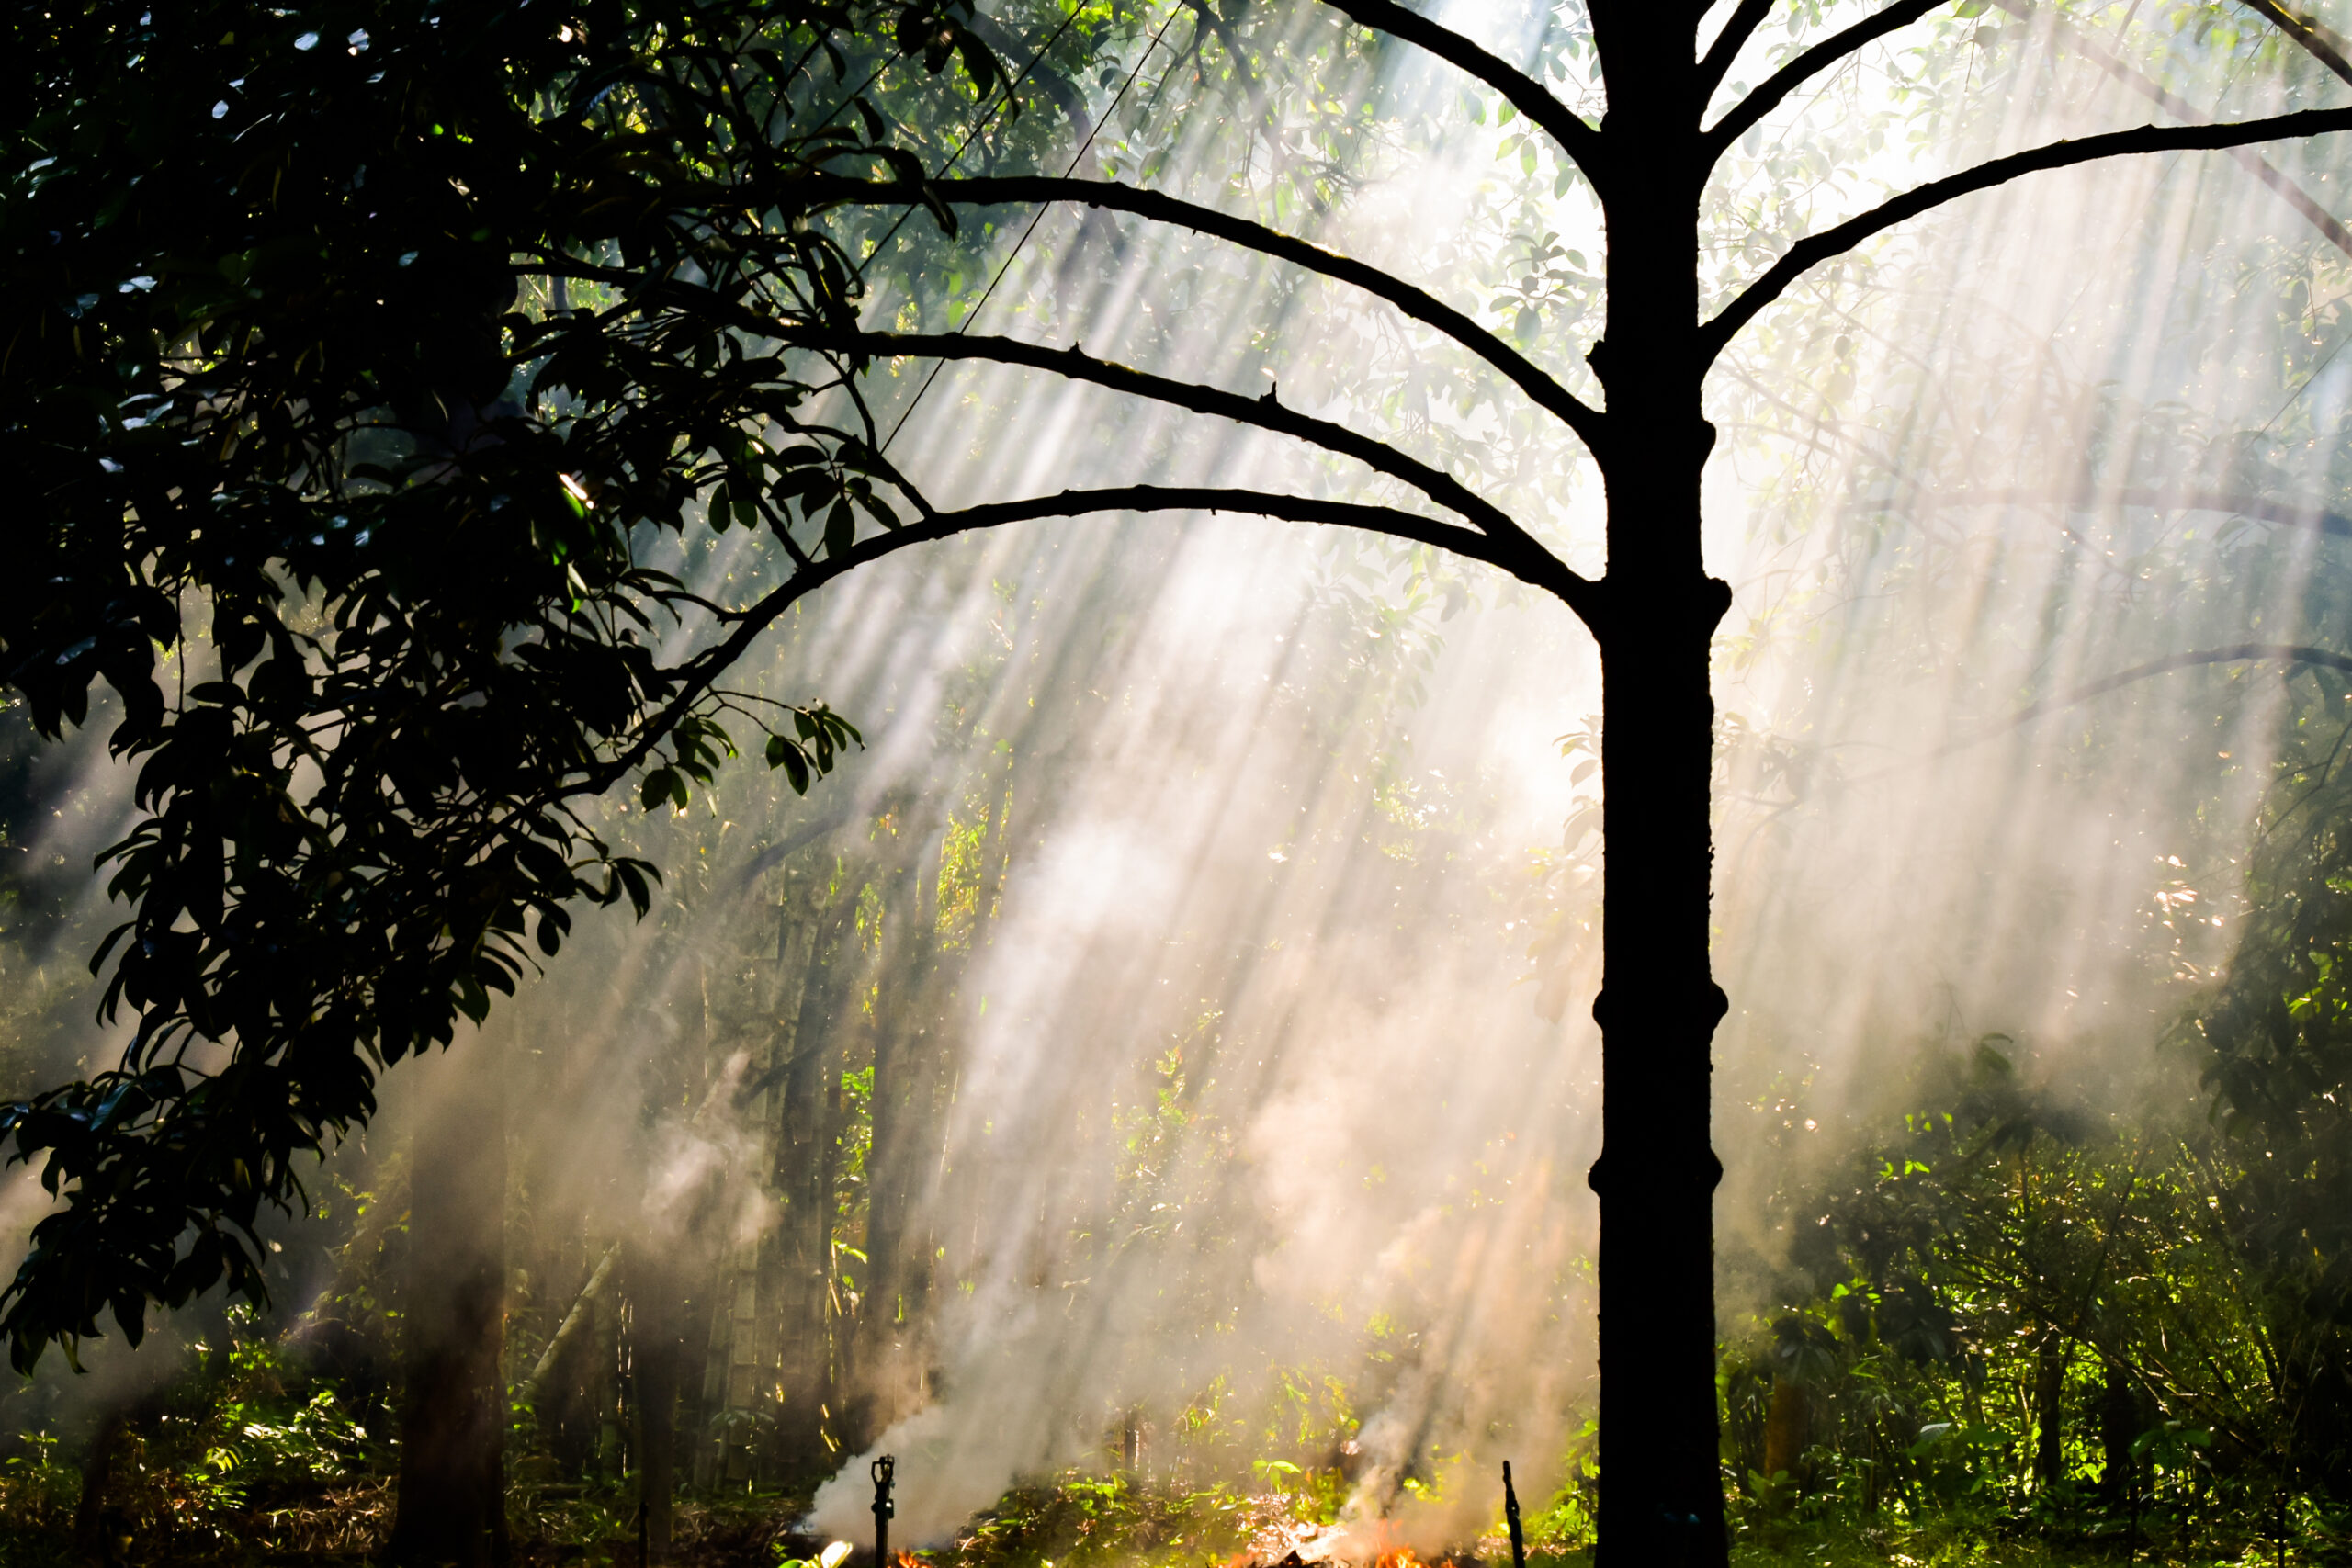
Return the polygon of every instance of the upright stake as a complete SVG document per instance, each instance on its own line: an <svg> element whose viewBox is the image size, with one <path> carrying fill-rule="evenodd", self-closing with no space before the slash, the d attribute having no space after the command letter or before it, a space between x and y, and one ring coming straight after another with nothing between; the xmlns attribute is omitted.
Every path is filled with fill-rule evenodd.
<svg viewBox="0 0 2352 1568"><path fill-rule="evenodd" d="M1502 1468L1507 1522L1511 1547L1514 1568L1526 1568L1526 1559L1520 1506L1513 1487L1510 1461L1504 1461Z"/></svg>
<svg viewBox="0 0 2352 1568"><path fill-rule="evenodd" d="M889 1523L895 1511L891 1495L895 1472L895 1457L884 1454L873 1461L869 1471L875 1484L875 1499L872 1509L875 1520L876 1568L888 1568L890 1559L888 1543Z"/></svg>

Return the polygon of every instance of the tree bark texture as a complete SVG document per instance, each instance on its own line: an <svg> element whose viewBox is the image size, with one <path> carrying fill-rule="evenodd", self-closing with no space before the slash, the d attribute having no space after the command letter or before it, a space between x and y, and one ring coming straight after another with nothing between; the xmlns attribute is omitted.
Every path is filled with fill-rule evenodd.
<svg viewBox="0 0 2352 1568"><path fill-rule="evenodd" d="M504 1278L503 1215L506 1162L503 1096L498 1059L487 1044L476 1039L458 1048L473 1054L461 1085L419 1130L412 1155L405 1370L398 1511L386 1561L413 1568L503 1568L510 1554L504 1507L503 1352Z"/></svg>

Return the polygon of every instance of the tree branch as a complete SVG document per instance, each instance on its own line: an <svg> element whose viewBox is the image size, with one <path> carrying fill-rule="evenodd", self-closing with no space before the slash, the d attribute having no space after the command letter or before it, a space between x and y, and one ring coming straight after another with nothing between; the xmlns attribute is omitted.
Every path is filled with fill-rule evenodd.
<svg viewBox="0 0 2352 1568"><path fill-rule="evenodd" d="M2208 119L2197 107L2062 20L2053 18L2053 32L2066 39L2068 47L2107 73L2184 121L2195 123ZM2352 233L2299 185L2249 148L2229 149L2231 158L2268 187L2341 251L2352 256ZM2033 9L2029 0L1994 0L2000 7L2021 20L2031 21Z"/></svg>
<svg viewBox="0 0 2352 1568"><path fill-rule="evenodd" d="M1988 739L2020 727L2048 713L2083 703L2132 683L2164 673L2216 663L2274 660L2352 672L2352 656L2305 645L2248 643L2173 655L2135 667L2022 708L1998 730L1945 748L1940 755Z"/></svg>
<svg viewBox="0 0 2352 1568"><path fill-rule="evenodd" d="M1272 389L1257 398L1165 378L1085 355L1080 348L1058 349L1004 337L972 334L912 334L836 329L811 322L778 322L769 329L785 343L825 352L883 358L900 356L981 360L1022 366L1290 436L1361 461L1373 469L1415 488L1440 504L1466 517L1499 548L1509 547L1548 556L1511 518L1442 470L1410 457L1385 443L1282 405Z"/></svg>
<svg viewBox="0 0 2352 1568"><path fill-rule="evenodd" d="M1363 289L1478 355L1597 450L1603 430L1602 415L1470 317L1376 267L1254 222L1163 194L1114 182L1029 176L933 180L925 189L953 204L1077 202L1129 213L1215 237ZM832 204L897 205L920 203L916 186L904 182L868 182L832 176L814 176L793 181L789 199L811 209Z"/></svg>
<svg viewBox="0 0 2352 1568"><path fill-rule="evenodd" d="M2186 669L2229 662L2272 660L2321 667L2352 673L2352 656L2307 645L2247 643L2172 655L2134 667L2022 707L2006 720L1966 739L1953 741L1909 759L1842 780L1838 787L1849 788L1883 780L1997 739L2048 714L2083 704L2143 680ZM1776 807L1776 814L1804 803L1798 799Z"/></svg>
<svg viewBox="0 0 2352 1568"><path fill-rule="evenodd" d="M1734 141L1779 105L1800 85L1874 40L1925 16L1951 0L1896 0L1880 12L1825 39L1794 58L1752 91L1701 138L1705 160L1710 167ZM1731 62L1727 52L1718 66L1714 56L1724 49L1720 39L1701 70L1713 69L1716 74L1706 82L1709 92Z"/></svg>
<svg viewBox="0 0 2352 1568"><path fill-rule="evenodd" d="M1813 266L1894 225L1962 196L1990 188L2023 175L2111 157L2172 151L2222 150L2250 143L2352 130L2352 109L2302 111L2250 121L2161 128L2154 126L2055 142L1996 160L1911 190L1850 220L1799 242L1700 332L1700 364L1711 364L1736 332Z"/></svg>
<svg viewBox="0 0 2352 1568"><path fill-rule="evenodd" d="M2066 492L2013 489L1965 491L1924 498L1927 505L1936 509L1978 505L2057 504L2075 510L2091 510L2112 505L2230 513L2269 523L2309 528L2332 536L2352 537L2352 517L2313 505L2303 505L2215 491L2129 487L2085 492Z"/></svg>
<svg viewBox="0 0 2352 1568"><path fill-rule="evenodd" d="M1698 111L1703 113L1706 101L1720 85L1736 55L1770 10L1772 0L1741 0L1699 65Z"/></svg>
<svg viewBox="0 0 2352 1568"><path fill-rule="evenodd" d="M1021 521L1111 512L1225 512L1363 530L1430 546L1491 565L1562 600L1590 627L1599 616L1600 584L1577 574L1530 540L1524 549L1489 534L1389 507L1229 488L1138 485L1080 491L939 513L922 522L870 536L840 555L813 562L749 607L735 613L729 637L689 660L694 672L631 744L610 761L565 783L558 797L602 794L633 772L786 609L826 583L903 548Z"/></svg>
<svg viewBox="0 0 2352 1568"><path fill-rule="evenodd" d="M2315 19L2295 16L2273 0L2242 0L2248 7L2267 18L2322 62L2339 78L2352 85L2352 64L2346 57L2352 50L2345 39Z"/></svg>
<svg viewBox="0 0 2352 1568"><path fill-rule="evenodd" d="M1540 83L1482 47L1393 0L1323 0L1359 24L1413 43L1498 91L1512 107L1546 132L1599 191L1606 186L1608 168L1601 134L1572 111Z"/></svg>

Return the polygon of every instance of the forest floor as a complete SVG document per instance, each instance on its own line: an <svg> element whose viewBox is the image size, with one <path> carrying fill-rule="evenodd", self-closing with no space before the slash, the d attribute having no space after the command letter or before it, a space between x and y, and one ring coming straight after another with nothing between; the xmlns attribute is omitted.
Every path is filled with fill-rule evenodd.
<svg viewBox="0 0 2352 1568"><path fill-rule="evenodd" d="M953 1547L900 1554L897 1568L1510 1568L1509 1544L1498 1537L1426 1560L1400 1548L1364 1556L1335 1549L1338 1532L1300 1522L1292 1499L1225 1490L1158 1499L1110 1483L1064 1476L1057 1483L1019 1490L967 1526ZM2127 1556L2120 1542L2068 1540L1969 1517L1864 1528L1850 1523L1750 1517L1737 1525L1733 1568L2267 1568L2352 1563L2352 1557L2312 1541L2291 1543L2282 1556L2270 1540L2146 1541ZM111 1555L125 1568L365 1568L390 1522L390 1483L377 1481L305 1495L209 1500L159 1492ZM752 1496L681 1503L672 1568L813 1568L823 1542L792 1532L806 1499ZM557 1487L516 1495L514 1568L637 1568L640 1561L632 1515L616 1495ZM40 1500L0 1479L0 1568L74 1568L71 1489L58 1486ZM1532 1542L1529 1568L1590 1568L1590 1553ZM845 1568L869 1568L870 1553L857 1553Z"/></svg>
<svg viewBox="0 0 2352 1568"><path fill-rule="evenodd" d="M2268 1540L2144 1541L2127 1555L2121 1542L2081 1542L2018 1532L1973 1520L1929 1520L1917 1527L1860 1528L1847 1522L1804 1523L1766 1521L1739 1530L1731 1552L1734 1568L2121 1568L2132 1562L2150 1568L2277 1568L2282 1559ZM2343 1562L2338 1554L2316 1554L2290 1545L2283 1559L2288 1567ZM1590 1559L1583 1552L1559 1559L1563 1568L1586 1568Z"/></svg>

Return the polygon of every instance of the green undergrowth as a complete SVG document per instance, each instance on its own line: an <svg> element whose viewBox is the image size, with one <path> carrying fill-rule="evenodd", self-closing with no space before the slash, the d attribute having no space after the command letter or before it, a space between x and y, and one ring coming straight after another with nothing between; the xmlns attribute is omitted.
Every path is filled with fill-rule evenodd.
<svg viewBox="0 0 2352 1568"><path fill-rule="evenodd" d="M1843 1522L1768 1522L1740 1529L1731 1551L1733 1568L2276 1568L2281 1560L2275 1543L2267 1540L2164 1541L2087 1540L2027 1533L1973 1517L1928 1518L1916 1527L1860 1528ZM2352 1557L2332 1543L2306 1540L2291 1543L2283 1557L2288 1568L2352 1563ZM1563 1560L1562 1568L1587 1568L1590 1559L1580 1553Z"/></svg>
<svg viewBox="0 0 2352 1568"><path fill-rule="evenodd" d="M1097 1564L1133 1563L1147 1568L1184 1568L1226 1562L1245 1552L1255 1540L1297 1519L1293 1502L1281 1495L1250 1496L1225 1483L1194 1490L1141 1484L1127 1475L1097 1476L1075 1470L1009 1491L996 1506L973 1519L950 1548L923 1554L935 1562L967 1568L1091 1568Z"/></svg>

